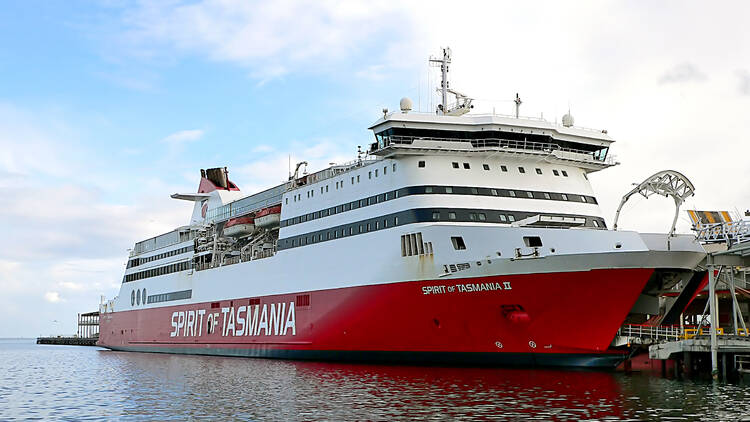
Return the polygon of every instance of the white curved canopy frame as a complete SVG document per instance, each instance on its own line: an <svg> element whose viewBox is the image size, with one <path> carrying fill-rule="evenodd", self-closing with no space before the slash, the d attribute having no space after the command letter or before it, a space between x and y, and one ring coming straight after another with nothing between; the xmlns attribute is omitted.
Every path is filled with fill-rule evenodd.
<svg viewBox="0 0 750 422"><path fill-rule="evenodd" d="M654 194L662 195L666 197L672 197L675 203L675 214L669 235L672 236L675 230L680 207L687 198L694 195L694 186L686 176L674 170L666 170L655 173L639 184L632 190L623 196L616 213L614 222L613 229L617 231L617 224L621 210L628 199L637 193L646 198Z"/></svg>

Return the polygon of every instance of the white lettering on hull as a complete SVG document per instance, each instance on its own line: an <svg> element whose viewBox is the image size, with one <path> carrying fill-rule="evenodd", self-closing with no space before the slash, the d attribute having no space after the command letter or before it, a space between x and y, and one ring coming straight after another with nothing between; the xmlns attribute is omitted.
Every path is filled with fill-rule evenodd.
<svg viewBox="0 0 750 422"><path fill-rule="evenodd" d="M421 287L423 295L430 295L452 293L470 293L490 291L495 291L512 290L511 282L505 281L501 283L497 282L475 283L467 283L451 285L445 285L423 286Z"/></svg>
<svg viewBox="0 0 750 422"><path fill-rule="evenodd" d="M233 307L221 307L221 319L219 312L209 313L206 319L206 334L211 335L215 333L220 333L222 337L256 336L265 335L282 336L291 335L296 336L296 322L295 301L277 303ZM172 329L169 337L202 337L203 333L204 317L208 311L204 309L183 311L176 311L172 313L170 322ZM221 323L221 330L215 329Z"/></svg>

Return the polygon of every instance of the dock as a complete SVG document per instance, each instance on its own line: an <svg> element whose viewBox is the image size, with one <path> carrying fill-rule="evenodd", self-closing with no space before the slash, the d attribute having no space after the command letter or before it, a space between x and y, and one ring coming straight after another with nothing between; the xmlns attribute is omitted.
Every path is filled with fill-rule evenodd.
<svg viewBox="0 0 750 422"><path fill-rule="evenodd" d="M710 235L726 241L726 248L709 251L702 266L706 271L706 302L703 312L695 316L694 325L686 326L684 317L680 316L680 324L663 325L631 324L623 325L612 343L616 347L647 346L649 359L661 362L661 369L664 374L667 367L673 368L675 377L691 376L699 372L710 373L714 380L750 376L750 334L742 309L747 313L747 304L738 302L738 294L750 297L747 281L750 270L750 225L745 221L707 225L704 229L705 233L699 233L698 240L706 240ZM724 298L723 313L719 312L720 296ZM727 288L723 292L716 288L719 282ZM740 274L745 275L740 280L736 277Z"/></svg>
<svg viewBox="0 0 750 422"><path fill-rule="evenodd" d="M87 337L83 338L74 336L50 336L48 337L38 337L36 341L37 344L54 345L61 345L84 346L95 346L99 336L95 337Z"/></svg>
<svg viewBox="0 0 750 422"><path fill-rule="evenodd" d="M99 310L94 312L82 313L77 315L77 334L73 336L47 336L37 337L36 344L55 345L91 346L95 346L99 337Z"/></svg>

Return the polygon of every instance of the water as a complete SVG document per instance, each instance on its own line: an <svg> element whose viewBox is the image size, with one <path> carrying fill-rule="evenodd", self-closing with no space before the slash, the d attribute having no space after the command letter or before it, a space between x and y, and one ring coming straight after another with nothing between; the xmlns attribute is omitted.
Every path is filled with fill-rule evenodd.
<svg viewBox="0 0 750 422"><path fill-rule="evenodd" d="M652 375L581 371L426 367L346 364L114 352L91 347L37 345L30 341L0 340L0 420L34 419L45 420L231 420L477 420L709 420L713 421L750 420L750 386L671 380Z"/></svg>

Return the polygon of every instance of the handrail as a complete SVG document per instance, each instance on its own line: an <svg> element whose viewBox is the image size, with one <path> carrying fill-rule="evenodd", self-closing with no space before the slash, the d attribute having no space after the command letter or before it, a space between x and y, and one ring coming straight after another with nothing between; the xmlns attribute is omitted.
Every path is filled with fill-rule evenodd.
<svg viewBox="0 0 750 422"><path fill-rule="evenodd" d="M706 336L710 335L710 327L699 328L696 326L678 326L680 325L655 326L643 324L627 324L620 327L616 335L630 339L649 339L653 341L684 340L690 339L701 336ZM717 335L721 336L726 335L735 335L741 337L750 337L750 333L747 330L739 329L736 334L726 333L722 327L718 327L716 330Z"/></svg>
<svg viewBox="0 0 750 422"><path fill-rule="evenodd" d="M480 138L476 139L462 138L429 137L423 136L408 136L392 135L383 137L381 148L385 148L391 145L411 145L416 141L424 141L459 142L463 143L470 144L472 149L491 148L496 148L543 152L550 154L557 152L566 153L579 154L579 157L571 157L570 159L595 161L596 162L609 163L614 160L607 156L608 147L603 147L594 151L564 147L552 142L521 141L517 140L500 138Z"/></svg>

